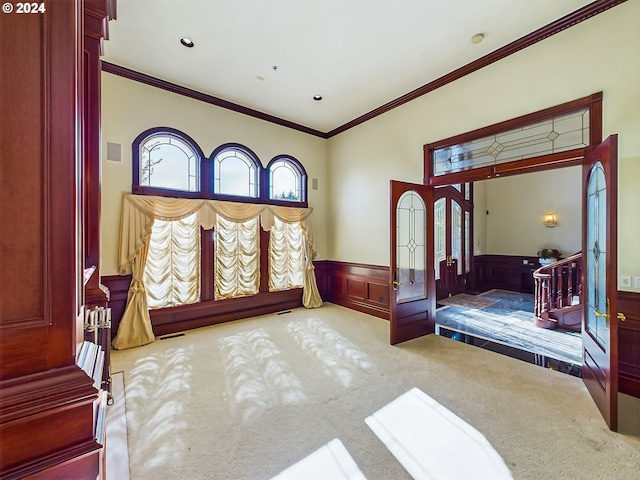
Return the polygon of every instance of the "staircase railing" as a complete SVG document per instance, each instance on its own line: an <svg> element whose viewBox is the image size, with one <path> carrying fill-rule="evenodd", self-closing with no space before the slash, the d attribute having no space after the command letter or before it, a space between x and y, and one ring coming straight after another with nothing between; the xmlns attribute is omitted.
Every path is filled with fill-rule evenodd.
<svg viewBox="0 0 640 480"><path fill-rule="evenodd" d="M549 327L554 320L552 315L554 311L581 303L582 293L582 251L569 257L538 268L533 274L534 280L534 319L537 325Z"/></svg>

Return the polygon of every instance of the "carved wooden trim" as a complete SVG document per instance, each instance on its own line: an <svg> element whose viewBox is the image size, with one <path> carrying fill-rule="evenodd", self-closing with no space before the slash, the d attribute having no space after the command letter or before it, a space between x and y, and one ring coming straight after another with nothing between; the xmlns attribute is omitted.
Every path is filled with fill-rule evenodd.
<svg viewBox="0 0 640 480"><path fill-rule="evenodd" d="M3 472L2 480L19 480L27 478L31 480L49 480L53 478L66 479L76 478L89 479L97 478L99 474L99 459L101 446L93 440L88 440L56 451L48 455L44 455L32 461L24 463L16 467Z"/></svg>
<svg viewBox="0 0 640 480"><path fill-rule="evenodd" d="M71 403L78 403L82 404L93 402L97 397L97 392L93 385L93 380L89 377L76 365L51 370L6 381L0 383L0 425L24 416L40 414L54 408L67 406Z"/></svg>
<svg viewBox="0 0 640 480"><path fill-rule="evenodd" d="M93 418L94 402L98 399L97 391L93 385L93 380L75 365L46 371L5 381L0 383L0 437L3 443L3 454L0 458L0 469L2 476L22 478L27 474L47 468L51 468L62 461L72 461L79 455L87 455L100 449L93 436ZM55 435L43 435L42 432L56 432Z"/></svg>
<svg viewBox="0 0 640 480"><path fill-rule="evenodd" d="M323 300L378 317L388 320L390 315L389 294L389 267L334 261L316 261L314 265L319 290Z"/></svg>

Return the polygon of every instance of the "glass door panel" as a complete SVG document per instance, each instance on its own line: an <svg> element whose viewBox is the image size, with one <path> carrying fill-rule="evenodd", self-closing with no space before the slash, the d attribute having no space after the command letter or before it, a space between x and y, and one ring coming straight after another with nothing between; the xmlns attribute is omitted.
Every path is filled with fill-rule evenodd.
<svg viewBox="0 0 640 480"><path fill-rule="evenodd" d="M446 244L446 198L440 198L434 204L434 237L435 253L434 257L435 275L437 281L440 277L440 263L446 260L447 253Z"/></svg>
<svg viewBox="0 0 640 480"><path fill-rule="evenodd" d="M457 274L462 275L462 206L454 200L452 200L451 215L452 220L451 223L451 257L450 261L457 260Z"/></svg>
<svg viewBox="0 0 640 480"><path fill-rule="evenodd" d="M586 330L603 350L607 349L608 335L608 320L609 308L607 296L606 257L607 249L606 226L606 183L604 171L601 163L597 162L593 168L587 186L587 250L586 254L587 270L593 274L588 276L587 293L588 308L585 322Z"/></svg>
<svg viewBox="0 0 640 480"><path fill-rule="evenodd" d="M416 192L408 191L401 196L397 206L396 215L397 220L396 231L396 270L398 274L399 282L397 294L397 302L402 303L419 298L425 298L427 293L425 277L426 255L426 207L422 199Z"/></svg>

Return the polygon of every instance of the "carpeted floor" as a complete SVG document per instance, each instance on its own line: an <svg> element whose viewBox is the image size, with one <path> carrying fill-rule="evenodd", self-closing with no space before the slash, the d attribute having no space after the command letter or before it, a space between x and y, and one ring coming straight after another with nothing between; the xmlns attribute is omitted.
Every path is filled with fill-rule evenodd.
<svg viewBox="0 0 640 480"><path fill-rule="evenodd" d="M640 472L640 438L629 433L639 434L640 401L626 396L620 435L609 431L580 379L556 372L434 335L390 347L387 321L329 304L317 310L297 309L286 315L268 315L188 332L183 336L157 341L147 346L112 353L112 371L124 371L131 479L271 479L306 458L316 458L316 465L330 460L342 473L338 478L407 479L411 476L364 421L416 388L476 430L491 444L515 479L632 479ZM413 433L438 444L440 453L434 461L441 470L467 459L465 450L428 426L417 423ZM421 444L401 445L421 459L431 454ZM414 416L400 408L405 424ZM463 478L478 478L473 472Z"/></svg>

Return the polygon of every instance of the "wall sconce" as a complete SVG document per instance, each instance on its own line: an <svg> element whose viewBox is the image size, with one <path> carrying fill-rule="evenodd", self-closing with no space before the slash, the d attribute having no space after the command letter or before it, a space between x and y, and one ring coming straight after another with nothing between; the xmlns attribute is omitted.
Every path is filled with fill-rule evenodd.
<svg viewBox="0 0 640 480"><path fill-rule="evenodd" d="M545 226L551 228L551 227L555 227L557 224L557 217L555 213L556 212L548 212L544 215L544 219L543 222Z"/></svg>

